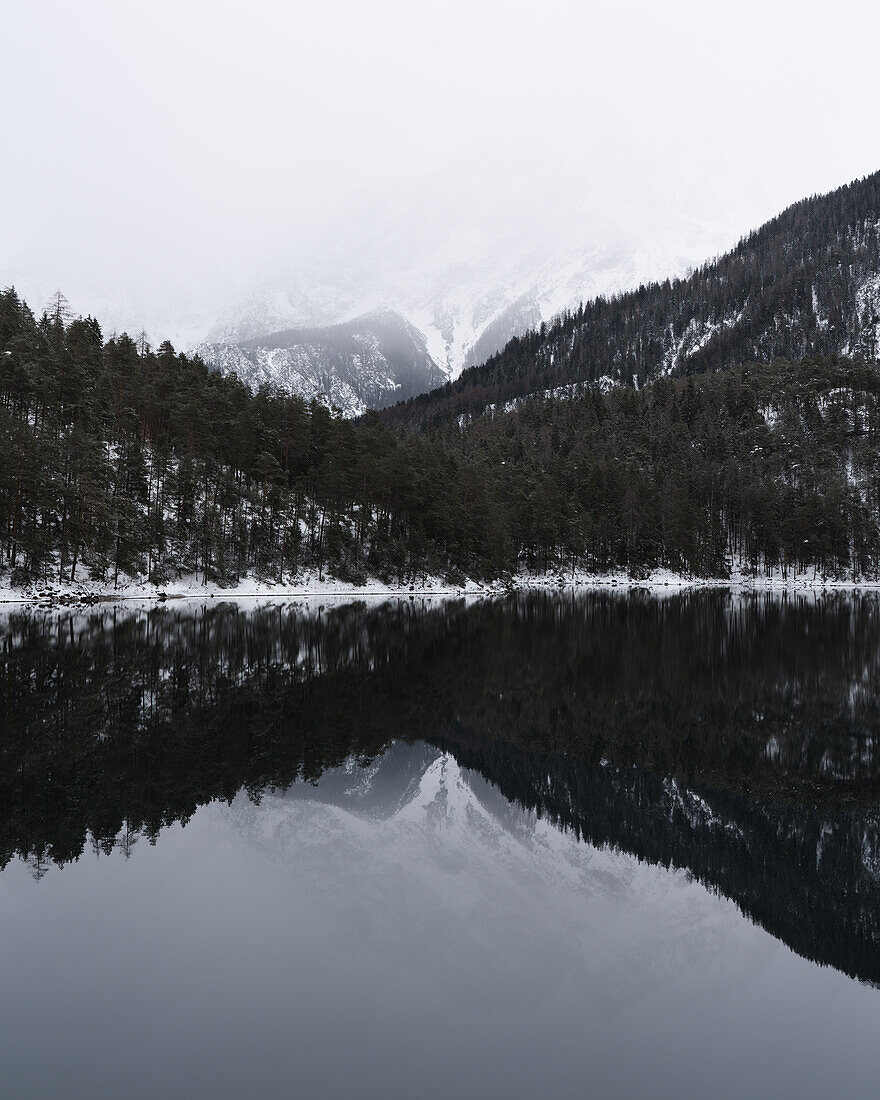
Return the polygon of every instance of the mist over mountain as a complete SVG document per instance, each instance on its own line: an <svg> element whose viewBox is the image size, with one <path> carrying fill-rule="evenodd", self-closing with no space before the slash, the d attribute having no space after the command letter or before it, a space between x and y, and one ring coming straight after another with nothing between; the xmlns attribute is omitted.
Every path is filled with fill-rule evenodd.
<svg viewBox="0 0 880 1100"><path fill-rule="evenodd" d="M620 205L596 183L577 201L568 185L547 194L549 209L540 215L533 194L498 194L497 223L472 193L468 204L434 197L433 220L376 209L358 214L367 232L339 226L336 239L258 283L198 349L209 364L252 381L275 382L309 398L322 395L349 415L414 397L430 383L455 381L454 397L420 399L410 421L421 424L421 409L431 407L430 416L480 412L486 406L581 381L642 384L663 375L715 370L733 363L836 354L873 358L880 342L880 177L874 175L826 194L797 202L719 256L721 243L732 244L729 220L692 190L685 208L650 187L642 193L630 179L630 197ZM396 355L363 319L379 311L424 352L420 369L403 369ZM362 333L360 348L347 358L325 352L341 331ZM631 213L631 224L619 222L621 208ZM306 331L333 327L335 334ZM596 212L610 212L604 225Z"/></svg>
<svg viewBox="0 0 880 1100"><path fill-rule="evenodd" d="M465 368L483 362L517 336L597 295L610 295L671 274L680 274L731 243L749 223L743 205L730 204L722 213L720 195L708 199L691 184L686 213L671 190L644 186L630 167L615 197L601 178L542 180L542 186L457 186L444 193L435 179L426 178L402 201L373 203L337 220L326 235L254 283L238 303L222 312L197 350L211 366L291 387L303 396L338 393L341 407L351 413L385 405L418 392L418 379L400 379L394 365L378 364L389 380L383 392L377 385L377 363L331 364L300 331L346 325L362 331L362 319L380 310L419 335L441 382L457 378ZM360 408L348 392L352 385L371 395ZM268 355L283 346L287 355Z"/></svg>
<svg viewBox="0 0 880 1100"><path fill-rule="evenodd" d="M146 332L154 348L167 339L182 351L203 343L234 343L279 331L340 325L379 308L396 311L423 333L431 360L449 377L493 354L510 338L584 301L676 275L724 250L793 200L873 170L880 161L871 115L877 15L854 3L833 25L750 3L738 19L678 0L667 9L646 7L636 20L627 6L573 5L565 0L499 17L493 5L439 4L414 43L400 41L412 13L398 0L343 8L254 4L244 20L236 10L157 0L148 16L102 0L83 0L74 12L19 5L5 23L10 48L0 80L9 103L2 136L12 169L0 181L0 288L13 285L38 315L59 287L77 314L100 317L105 334ZM749 81L718 78L737 69L749 57Z"/></svg>
<svg viewBox="0 0 880 1100"><path fill-rule="evenodd" d="M107 333L128 333L135 337L143 331L156 346L166 338L176 347L187 348L199 342L211 320L215 306L205 285L191 279L183 269L168 270L167 274L137 271L138 264L120 256L117 261L105 255L89 257L87 251L73 256L55 254L51 247L37 247L16 255L0 266L0 288L14 287L33 307L37 315L50 306L54 295L60 290L68 301L72 315L102 317Z"/></svg>
<svg viewBox="0 0 880 1100"><path fill-rule="evenodd" d="M501 227L498 236L481 229L479 212L465 221L461 213L428 208L434 224L423 225L405 220L374 226L370 235L352 243L347 232L337 244L329 242L316 255L302 257L256 285L246 297L208 332L208 343L241 342L286 329L338 324L378 308L396 311L423 332L431 356L447 377L455 378L464 367L483 360L504 345L510 337L600 294L612 294L650 279L683 272L688 266L702 261L722 243L732 244L733 231L678 217L668 210L657 214L658 231L642 238L638 232L593 227L590 220L572 213L567 234L543 227L521 227L512 212L510 228Z"/></svg>

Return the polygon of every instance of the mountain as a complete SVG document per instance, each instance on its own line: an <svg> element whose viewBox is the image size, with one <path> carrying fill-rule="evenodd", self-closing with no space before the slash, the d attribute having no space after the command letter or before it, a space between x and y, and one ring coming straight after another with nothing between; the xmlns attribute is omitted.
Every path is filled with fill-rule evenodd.
<svg viewBox="0 0 880 1100"><path fill-rule="evenodd" d="M153 347L168 339L179 349L198 349L209 365L294 387L306 397L321 393L350 413L400 400L450 379L502 349L509 340L596 296L617 294L651 280L679 274L734 244L739 234L779 208L780 201L733 175L725 193L697 179L645 174L643 150L623 164L596 149L598 171L575 170L557 150L523 172L518 156L486 173L470 162L426 168L418 175L315 218L308 228L280 219L266 239L255 238L243 249L220 237L200 247L186 239L184 263L170 260L167 250L125 247L126 233L49 233L11 256L0 255L0 286L13 285L39 314L59 287L69 300L71 313L99 317L105 332L146 333ZM372 319L376 311L393 314L419 334L437 374L403 379ZM325 349L340 335L320 333L316 352L313 331L350 325L379 349L343 354ZM273 339L285 332L284 345Z"/></svg>
<svg viewBox="0 0 880 1100"><path fill-rule="evenodd" d="M235 586L250 579L299 584L308 576L359 585L371 578L408 586L442 576L455 583L550 571L569 577L623 571L643 579L658 569L708 577L775 577L782 580L875 579L880 575L880 470L880 365L825 359L739 366L724 372L589 393L577 400L532 402L433 436L388 430L377 413L354 424L283 389L255 391L164 344L155 352L125 336L105 341L96 321L44 317L39 321L12 291L0 294L0 577L15 589L72 584L103 592L133 583ZM472 395L478 412L493 396L488 388Z"/></svg>
<svg viewBox="0 0 880 1100"><path fill-rule="evenodd" d="M679 253L638 248L633 242L584 248L563 256L537 250L524 257L482 255L433 269L430 257L418 273L403 264L399 274L381 273L384 265L366 265L358 280L350 270L343 279L321 269L306 276L292 272L262 287L224 324L216 326L194 350L213 368L237 375L250 384L274 383L307 398L320 397L349 416L401 402L458 377L465 368L482 363L518 335L568 309L576 308L586 295L610 294L687 267L685 256L701 257L699 249Z"/></svg>
<svg viewBox="0 0 880 1100"><path fill-rule="evenodd" d="M705 257L714 239L683 223L680 247L654 247L630 239L589 242L575 248L546 245L516 245L515 241L459 237L419 257L392 254L360 256L329 247L318 259L307 259L262 282L210 332L200 350L212 362L219 362L224 348L253 344L268 333L352 324L377 312L397 314L418 331L444 380L457 377L465 368L482 362L516 336L597 294L612 294L687 268Z"/></svg>
<svg viewBox="0 0 880 1100"><path fill-rule="evenodd" d="M348 322L324 327L290 329L237 343L227 342L201 344L195 349L205 361L225 374L235 374L253 388L263 384L275 384L306 398L322 398L329 406L340 408L345 416L357 416L369 408L379 408L428 390L445 379L428 352L423 334L402 316L390 310L376 309Z"/></svg>
<svg viewBox="0 0 880 1100"><path fill-rule="evenodd" d="M514 339L482 365L466 371L454 384L386 414L388 420L422 427L448 417L480 414L488 407L575 383L634 384L639 386L665 375L716 371L736 363L835 355L875 358L880 348L880 172L821 196L801 200L742 240L733 250L684 277L655 282L609 297L599 296L563 316Z"/></svg>
<svg viewBox="0 0 880 1100"><path fill-rule="evenodd" d="M427 187L401 203L383 202L362 208L312 239L284 246L292 258L257 279L240 299L222 309L199 350L208 362L223 369L241 368L250 377L254 348L277 346L266 335L284 332L289 356L261 356L260 378L302 386L305 395L334 388L334 372L317 387L311 377L323 368L304 335L294 336L291 332L361 324L376 311L396 315L419 335L443 382L496 353L514 337L597 295L611 295L686 270L736 241L736 227L755 223L749 214L730 205L722 211L717 200L682 204L667 197L641 195L637 215L613 218L614 197L597 189L597 182L580 180L560 189L549 181L540 193L490 190L448 193ZM350 386L357 369L338 378L340 393ZM390 389L364 403L386 404ZM408 394L394 391L395 400Z"/></svg>

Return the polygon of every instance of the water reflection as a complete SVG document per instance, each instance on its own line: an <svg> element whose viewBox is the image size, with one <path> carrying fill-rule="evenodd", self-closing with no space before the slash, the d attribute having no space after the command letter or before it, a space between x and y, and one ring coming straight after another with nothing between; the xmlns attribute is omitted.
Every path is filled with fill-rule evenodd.
<svg viewBox="0 0 880 1100"><path fill-rule="evenodd" d="M880 1015L876 991L799 958L690 876L606 847L596 848L509 801L480 775L432 744L395 742L365 766L350 759L310 783L200 808L184 828L171 823L155 847L136 839L134 856L125 862L120 850L46 875L37 887L17 860L0 875L0 972L0 1059L5 1095L87 1097L294 1095L345 1098L596 1096L611 1097L873 1096L880 1060L875 1038Z"/></svg>
<svg viewBox="0 0 880 1100"><path fill-rule="evenodd" d="M880 825L877 752L880 619L875 598L786 599L706 593L672 597L532 595L473 604L414 602L328 607L188 604L6 615L0 624L0 911L3 921L0 1064L16 1070L11 1095L235 1095L258 1084L274 1093L290 1082L285 1055L297 1051L297 1083L307 1095L352 1096L352 1073L364 1073L361 1095L527 1095L589 1083L598 1095L745 1095L779 1091L823 1096L846 1070L852 1096L880 1070L861 1045L879 1020L872 983L880 982ZM100 1055L70 1001L82 996L107 1034L117 1034L123 992L145 999L146 1033ZM773 1053L717 1072L733 1043L756 1051L772 1033ZM21 1057L29 1039L54 1026L60 1039L52 1057ZM154 1061L176 1027L189 1037L162 1073ZM239 1035L228 995L262 1006ZM694 1046L674 1072L662 1052L687 1040ZM793 1053L808 1032L811 1058ZM443 1057L440 1034L462 1057ZM292 1046L283 1021L299 1029Z"/></svg>
<svg viewBox="0 0 880 1100"><path fill-rule="evenodd" d="M656 863L686 868L804 955L869 981L880 981L880 831L877 752L880 619L875 598L786 599L703 593L669 598L535 595L475 604L400 603L332 608L191 604L145 609L9 615L2 634L3 735L0 750L0 865L24 857L36 874L79 857L89 843L106 851L190 818L197 807L216 799L231 801L242 787L255 799L353 760L367 762L393 742L421 739L479 773L511 801L597 845L610 845Z"/></svg>

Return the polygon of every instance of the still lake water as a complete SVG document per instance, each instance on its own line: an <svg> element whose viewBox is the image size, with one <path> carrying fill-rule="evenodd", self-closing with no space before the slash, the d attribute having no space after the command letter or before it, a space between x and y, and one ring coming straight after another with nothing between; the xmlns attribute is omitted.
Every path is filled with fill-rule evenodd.
<svg viewBox="0 0 880 1100"><path fill-rule="evenodd" d="M877 597L737 597L715 592L656 599L643 594L533 595L468 604L421 601L346 606L171 603L157 607L2 613L0 628L0 1096L95 1097L877 1097L880 1081L880 608Z"/></svg>

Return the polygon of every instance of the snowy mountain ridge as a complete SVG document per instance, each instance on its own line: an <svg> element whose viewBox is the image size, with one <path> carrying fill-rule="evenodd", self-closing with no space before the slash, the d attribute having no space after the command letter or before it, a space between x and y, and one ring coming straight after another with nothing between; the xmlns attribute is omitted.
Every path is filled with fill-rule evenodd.
<svg viewBox="0 0 880 1100"><path fill-rule="evenodd" d="M267 383L293 391L308 400L315 399L340 410L347 417L358 416L369 408L380 408L437 386L445 379L426 349L424 335L400 315L388 310L375 309L348 322L325 327L292 329L240 342L201 343L194 349L204 360L224 374L234 373L254 389Z"/></svg>
<svg viewBox="0 0 880 1100"><path fill-rule="evenodd" d="M419 336L441 382L456 379L465 368L482 363L516 337L597 296L612 296L648 282L684 273L736 242L730 212L723 219L708 200L686 206L674 201L645 200L632 220L617 225L598 216L611 199L586 192L555 202L552 192L520 201L509 195L482 194L465 213L452 199L414 197L411 209L372 208L336 225L323 238L288 253L296 256L255 281L239 301L222 311L198 350L209 362L225 370L238 368L253 376L253 348L271 346L277 333L288 332L288 356L259 356L258 377L296 386L308 397L318 388L313 379L327 366L297 331L359 325L377 311L393 316ZM360 401L378 408L404 398L406 387L391 369L383 386L377 374ZM339 380L338 391L352 384L353 375Z"/></svg>
<svg viewBox="0 0 880 1100"><path fill-rule="evenodd" d="M328 270L288 271L255 289L227 320L210 329L205 344L237 345L284 330L345 324L378 310L398 314L423 335L428 353L447 378L455 379L465 367L484 361L511 338L593 297L612 295L655 279L682 273L691 263L706 258L697 249L674 251L616 245L582 247L565 256L526 255L511 269L484 256L480 261L460 261L437 273L406 270L398 277L371 270L361 272L364 285L356 286L355 270L342 277Z"/></svg>
<svg viewBox="0 0 880 1100"><path fill-rule="evenodd" d="M475 178L469 167L408 182L400 193L380 195L301 232L279 224L270 249L255 243L248 263L226 264L198 256L208 269L196 279L186 266L170 270L158 261L79 246L60 253L54 240L29 248L0 265L0 283L13 285L39 312L58 286L70 300L71 312L98 315L107 331L145 332L152 345L169 338L176 346L197 351L210 365L224 372L234 371L253 385L270 382L339 407L348 415L391 404L457 378L465 368L482 363L516 337L597 296L611 296L654 280L681 274L731 246L756 217L735 198L682 179L646 192L641 157L620 176L564 174L557 162L538 181L525 182L513 168L490 183ZM375 331L375 315L389 317L406 338ZM360 346L337 347L340 325L349 338L360 333ZM398 362L400 339L411 345L408 364Z"/></svg>

